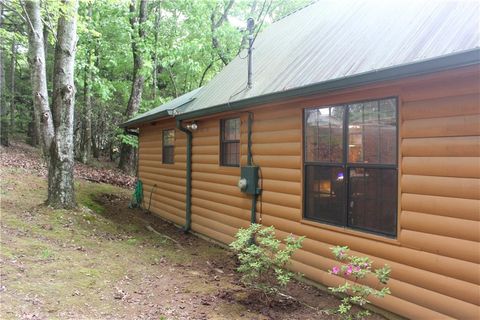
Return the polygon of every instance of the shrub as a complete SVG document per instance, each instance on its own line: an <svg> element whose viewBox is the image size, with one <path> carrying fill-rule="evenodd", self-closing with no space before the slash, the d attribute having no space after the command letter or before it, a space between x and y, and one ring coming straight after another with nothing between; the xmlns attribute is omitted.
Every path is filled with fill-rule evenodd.
<svg viewBox="0 0 480 320"><path fill-rule="evenodd" d="M348 254L349 248L346 246L338 246L331 249L336 259L345 263L340 266L335 266L328 272L343 277L347 280L337 287L329 287L330 292L345 294L347 296L342 299L341 304L335 309L335 313L339 314L342 319L360 319L370 315L369 310L363 310L355 312L352 309L352 305L357 305L362 307L369 303L368 297L371 295L378 297L383 297L391 292L388 287L383 287L380 291L365 285L359 284L358 280L373 274L381 284L386 284L389 280L391 269L386 264L383 268L372 269L372 261L367 257L361 257L353 256Z"/></svg>
<svg viewBox="0 0 480 320"><path fill-rule="evenodd" d="M253 224L247 229L240 229L236 235L236 240L229 245L236 252L240 265L237 270L242 274L242 282L248 287L262 294L266 302L270 302L273 297L278 293L280 288L286 286L295 274L286 269L295 250L300 248L304 237L295 237L291 235L284 239L284 245L281 249L281 241L275 238L275 230L273 226L264 228L259 224Z"/></svg>

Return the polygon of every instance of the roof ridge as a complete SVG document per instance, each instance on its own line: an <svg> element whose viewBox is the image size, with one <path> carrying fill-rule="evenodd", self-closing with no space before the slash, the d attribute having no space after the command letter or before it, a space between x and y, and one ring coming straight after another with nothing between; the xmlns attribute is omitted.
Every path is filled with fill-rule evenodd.
<svg viewBox="0 0 480 320"><path fill-rule="evenodd" d="M313 0L310 2L303 6L298 8L291 12L286 14L283 16L277 19L273 20L272 24L277 23L277 22L282 20L294 14L299 11L304 9L320 1L318 0Z"/></svg>

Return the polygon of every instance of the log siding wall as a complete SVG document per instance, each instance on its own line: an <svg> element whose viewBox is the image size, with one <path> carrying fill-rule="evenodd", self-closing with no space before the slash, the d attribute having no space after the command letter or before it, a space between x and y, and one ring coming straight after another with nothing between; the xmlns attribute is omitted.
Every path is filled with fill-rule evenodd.
<svg viewBox="0 0 480 320"><path fill-rule="evenodd" d="M257 207L257 220L265 225L275 225L281 238L290 233L307 236L302 248L294 255L293 268L313 280L328 286L338 285L342 280L327 273L335 263L329 248L335 245L348 245L354 254L371 256L377 266L387 264L392 267L392 279L388 283L393 295L381 300L372 299L378 306L409 318L452 318L475 319L480 317L480 117L480 68L474 67L311 98L250 109L254 117L252 140L253 162L261 168L261 185L263 192ZM351 230L303 220L302 215L303 198L302 113L303 108L366 99L376 99L395 95L399 102L399 186L398 237L394 240ZM197 120L199 129L193 133L192 229L224 243L232 242L236 229L249 226L251 198L240 192L236 186L240 172L239 168L219 166L219 147L220 119L237 115L241 118L241 165L246 165L247 149L247 111ZM155 125L147 125L140 129L140 178L144 181L145 199L154 183L158 185L152 198L152 211L164 218L179 224L184 224L185 170L185 136L177 130L175 146L175 165L161 164L161 129L174 126L172 121L164 123L160 121Z"/></svg>

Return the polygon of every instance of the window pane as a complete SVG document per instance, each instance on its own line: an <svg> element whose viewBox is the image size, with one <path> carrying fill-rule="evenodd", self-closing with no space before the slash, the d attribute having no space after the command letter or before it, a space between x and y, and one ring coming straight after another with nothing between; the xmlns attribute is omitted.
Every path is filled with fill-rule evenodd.
<svg viewBox="0 0 480 320"><path fill-rule="evenodd" d="M348 106L349 118L349 162L353 163L396 164L396 103L395 99L384 99L386 100L372 101L354 104Z"/></svg>
<svg viewBox="0 0 480 320"><path fill-rule="evenodd" d="M322 162L332 162L337 163L342 161L343 147L343 126L344 106L336 106L334 107L330 107L315 109L305 110L305 154L307 162L317 161Z"/></svg>
<svg viewBox="0 0 480 320"><path fill-rule="evenodd" d="M397 173L395 169L350 168L349 185L348 225L357 228L374 232L379 232L385 234L394 236L396 233L397 191Z"/></svg>
<svg viewBox="0 0 480 320"><path fill-rule="evenodd" d="M306 187L305 194L306 198L305 205L305 217L337 225L345 225L346 221L345 210L345 201L344 174L343 168L339 167L306 166L305 171Z"/></svg>
<svg viewBox="0 0 480 320"><path fill-rule="evenodd" d="M174 136L175 132L172 128L172 130L164 130L163 133L163 142L164 146L170 146L174 145Z"/></svg>
<svg viewBox="0 0 480 320"><path fill-rule="evenodd" d="M238 142L224 142L222 145L222 165L237 166L239 165L240 161L240 143Z"/></svg>
<svg viewBox="0 0 480 320"><path fill-rule="evenodd" d="M395 99L380 100L380 138L381 136L380 145L380 162L382 163L395 164L397 156L396 149L397 151L397 144L396 101Z"/></svg>
<svg viewBox="0 0 480 320"><path fill-rule="evenodd" d="M234 119L230 119L224 120L224 140L240 140L240 121L239 117Z"/></svg>
<svg viewBox="0 0 480 320"><path fill-rule="evenodd" d="M174 162L174 147L172 146L164 146L163 148L162 163L169 164L173 164Z"/></svg>

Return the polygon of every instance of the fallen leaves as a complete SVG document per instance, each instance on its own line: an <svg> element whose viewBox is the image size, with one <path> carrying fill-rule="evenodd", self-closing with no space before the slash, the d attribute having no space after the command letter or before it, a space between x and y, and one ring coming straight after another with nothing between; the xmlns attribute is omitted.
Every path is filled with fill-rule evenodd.
<svg viewBox="0 0 480 320"><path fill-rule="evenodd" d="M22 143L14 143L9 147L2 147L0 151L0 165L7 167L21 168L40 176L47 177L48 171L45 162L41 156L40 150ZM75 178L81 178L93 182L110 184L126 188L133 188L135 184L136 178L132 176L128 175L117 169L107 168L100 168L89 166L75 161L74 172ZM13 187L9 186L7 190L13 190Z"/></svg>

